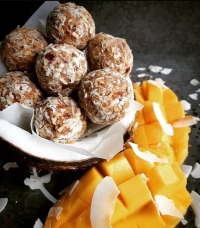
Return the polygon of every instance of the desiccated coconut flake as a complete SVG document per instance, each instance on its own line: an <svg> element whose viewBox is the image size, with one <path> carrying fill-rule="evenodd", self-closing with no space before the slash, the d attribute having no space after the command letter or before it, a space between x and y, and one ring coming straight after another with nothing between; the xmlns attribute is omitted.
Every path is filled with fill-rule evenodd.
<svg viewBox="0 0 200 228"><path fill-rule="evenodd" d="M0 212L3 211L7 204L8 200L8 198L0 198Z"/></svg>
<svg viewBox="0 0 200 228"><path fill-rule="evenodd" d="M159 73L163 68L159 66L155 66L151 65L148 67L148 70L154 73Z"/></svg>
<svg viewBox="0 0 200 228"><path fill-rule="evenodd" d="M186 178L188 178L188 177L190 174L192 170L192 166L190 165L188 165L182 164L180 167Z"/></svg>
<svg viewBox="0 0 200 228"><path fill-rule="evenodd" d="M129 143L133 150L136 155L142 159L151 163L156 162L168 163L168 159L166 158L159 158L154 154L149 151L145 151L141 152L138 148L138 145L134 143L130 142Z"/></svg>
<svg viewBox="0 0 200 228"><path fill-rule="evenodd" d="M192 173L190 173L193 178L200 178L200 165L197 161L194 166L192 171L190 172Z"/></svg>
<svg viewBox="0 0 200 228"><path fill-rule="evenodd" d="M139 174L141 175L145 183L149 180L149 177L148 179L144 173Z"/></svg>
<svg viewBox="0 0 200 228"><path fill-rule="evenodd" d="M136 85L140 86L141 84L141 82L135 82Z"/></svg>
<svg viewBox="0 0 200 228"><path fill-rule="evenodd" d="M34 228L43 228L44 225L43 224L39 218L38 218L35 223L33 227Z"/></svg>
<svg viewBox="0 0 200 228"><path fill-rule="evenodd" d="M200 92L200 88L195 91L196 92Z"/></svg>
<svg viewBox="0 0 200 228"><path fill-rule="evenodd" d="M148 77L152 78L153 76L143 73L142 74L138 74L137 77L141 78L142 77Z"/></svg>
<svg viewBox="0 0 200 228"><path fill-rule="evenodd" d="M55 207L51 207L48 214L48 217L52 217L50 216L55 217L56 217L57 220L61 219L60 218L60 213L62 212L63 208L64 207L57 207L53 206Z"/></svg>
<svg viewBox="0 0 200 228"><path fill-rule="evenodd" d="M74 181L71 185L70 185L61 191L59 193L59 195L65 194L64 193L69 195L70 196L78 184L79 182L79 180Z"/></svg>
<svg viewBox="0 0 200 228"><path fill-rule="evenodd" d="M196 93L191 94L187 95L194 100L198 100L198 94Z"/></svg>
<svg viewBox="0 0 200 228"><path fill-rule="evenodd" d="M120 192L112 177L108 176L106 176L97 186L95 190L92 198L90 214L90 218L92 226L92 228L111 228L111 218L114 211L114 207L115 205L116 199Z"/></svg>
<svg viewBox="0 0 200 228"><path fill-rule="evenodd" d="M199 84L200 84L200 82L198 80L194 79L193 78L190 82L190 84L195 86Z"/></svg>
<svg viewBox="0 0 200 228"><path fill-rule="evenodd" d="M200 195L194 191L193 191L190 193L192 200L191 206L195 215L195 226L198 228L200 228Z"/></svg>
<svg viewBox="0 0 200 228"><path fill-rule="evenodd" d="M163 84L166 82L164 81L160 78L155 78L156 83L162 88L167 89L169 88Z"/></svg>
<svg viewBox="0 0 200 228"><path fill-rule="evenodd" d="M10 163L6 163L3 167L6 171L10 169L8 168L18 168L18 166L16 162L8 162Z"/></svg>
<svg viewBox="0 0 200 228"><path fill-rule="evenodd" d="M136 71L145 71L146 69L146 67L139 67L141 68L137 68Z"/></svg>
<svg viewBox="0 0 200 228"><path fill-rule="evenodd" d="M171 73L172 69L168 68L164 68L164 69L159 72L166 75L167 75Z"/></svg>
<svg viewBox="0 0 200 228"><path fill-rule="evenodd" d="M153 106L154 113L156 117L162 128L162 129L165 133L166 134L170 136L172 136L174 132L173 133L173 129L172 125L167 123L162 113L158 103L154 102L153 103L152 102Z"/></svg>
<svg viewBox="0 0 200 228"><path fill-rule="evenodd" d="M181 221L182 224L184 225L188 224L188 221L184 218L182 218Z"/></svg>
<svg viewBox="0 0 200 228"><path fill-rule="evenodd" d="M190 110L191 109L191 105L188 101L184 100L182 100L180 101L183 107L184 111Z"/></svg>
<svg viewBox="0 0 200 228"><path fill-rule="evenodd" d="M196 123L200 120L199 119L198 117L194 117L190 115L191 116L186 116L186 117L175 120L172 125L174 128L178 128L191 126L195 124L198 124Z"/></svg>
<svg viewBox="0 0 200 228"><path fill-rule="evenodd" d="M154 196L155 200L158 209L162 215L168 215L180 218L181 220L183 217L183 216L181 212L176 208L174 201L170 199L163 195L156 195Z"/></svg>

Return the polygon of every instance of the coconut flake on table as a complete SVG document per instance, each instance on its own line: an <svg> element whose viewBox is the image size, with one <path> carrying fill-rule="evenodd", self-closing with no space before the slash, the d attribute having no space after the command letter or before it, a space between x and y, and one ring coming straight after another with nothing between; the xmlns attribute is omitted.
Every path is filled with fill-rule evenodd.
<svg viewBox="0 0 200 228"><path fill-rule="evenodd" d="M92 227L93 228L111 228L111 218L113 214L117 196L118 196L120 192L112 177L108 176L107 176L102 179L102 180L97 186L94 192L92 199L90 213L90 219Z"/></svg>
<svg viewBox="0 0 200 228"><path fill-rule="evenodd" d="M168 88L165 84L164 86L165 82L166 81L164 81L160 78L155 78L155 83L156 81L157 85L161 87L161 88L168 89Z"/></svg>
<svg viewBox="0 0 200 228"><path fill-rule="evenodd" d="M156 195L154 196L157 207L159 211L162 215L168 215L173 216L178 218L183 219L183 215L176 207L174 201L170 199L163 195Z"/></svg>
<svg viewBox="0 0 200 228"><path fill-rule="evenodd" d="M31 168L33 169L33 174L35 175L31 175L30 178L26 178L24 181L24 184L30 187L30 189L35 190L35 189L39 189L44 195L47 199L48 199L53 203L54 203L58 200L52 196L46 189L43 184L44 183L48 183L50 181L51 177L51 173L48 174L41 177L38 177L38 175L35 167Z"/></svg>
<svg viewBox="0 0 200 228"><path fill-rule="evenodd" d="M194 100L198 100L198 94L196 93L191 94L187 95L192 99Z"/></svg>
<svg viewBox="0 0 200 228"><path fill-rule="evenodd" d="M197 162L196 162L191 172L192 173L190 173L193 178L200 178L200 164Z"/></svg>
<svg viewBox="0 0 200 228"><path fill-rule="evenodd" d="M137 74L137 77L141 78L142 77L148 77L152 78L153 76L148 74L142 73L141 74Z"/></svg>
<svg viewBox="0 0 200 228"><path fill-rule="evenodd" d="M8 198L0 198L0 212L3 211L7 204L8 200Z"/></svg>
<svg viewBox="0 0 200 228"><path fill-rule="evenodd" d="M6 170L6 171L10 169L11 168L18 168L18 166L16 162L9 162L7 163L2 167Z"/></svg>
<svg viewBox="0 0 200 228"><path fill-rule="evenodd" d="M200 88L195 91L196 92L200 92Z"/></svg>
<svg viewBox="0 0 200 228"><path fill-rule="evenodd" d="M192 199L192 201L191 206L195 215L195 226L198 228L200 228L200 195L194 191L192 190L190 194Z"/></svg>
<svg viewBox="0 0 200 228"><path fill-rule="evenodd" d="M183 164L181 165L180 166L180 167L186 178L188 178L188 177L190 174L192 170L192 166L191 165L187 165Z"/></svg>
<svg viewBox="0 0 200 228"><path fill-rule="evenodd" d="M168 163L168 159L166 158L159 158L154 154L147 150L148 151L140 151L137 144L130 142L129 143L131 147L132 147L133 151L136 155L142 159L151 163L158 162L164 163Z"/></svg>
<svg viewBox="0 0 200 228"><path fill-rule="evenodd" d="M164 69L159 72L161 73L167 75L171 73L172 69L170 68L164 68Z"/></svg>
<svg viewBox="0 0 200 228"><path fill-rule="evenodd" d="M61 191L60 191L58 195L60 195L64 194L64 193L69 195L70 196L78 184L79 182L79 180L75 180L73 183Z"/></svg>
<svg viewBox="0 0 200 228"><path fill-rule="evenodd" d="M174 121L172 125L174 128L178 128L191 126L197 124L197 123L200 119L197 117L195 117L190 115L182 118L180 118Z"/></svg>
<svg viewBox="0 0 200 228"><path fill-rule="evenodd" d="M163 68L164 67L150 65L148 68L149 71L155 73L159 73Z"/></svg>
<svg viewBox="0 0 200 228"><path fill-rule="evenodd" d="M145 71L146 69L146 67L140 67L135 70L137 71Z"/></svg>
<svg viewBox="0 0 200 228"><path fill-rule="evenodd" d="M200 82L196 79L192 79L190 82L190 84L195 86L199 84L200 84Z"/></svg>
<svg viewBox="0 0 200 228"><path fill-rule="evenodd" d="M172 136L174 134L172 125L167 123L161 111L159 104L155 102L152 102L153 106L154 113L157 119L161 126L161 127L165 134L166 134L170 136Z"/></svg>
<svg viewBox="0 0 200 228"><path fill-rule="evenodd" d="M34 228L43 228L44 225L43 224L39 218L35 221L35 223L33 227Z"/></svg>
<svg viewBox="0 0 200 228"><path fill-rule="evenodd" d="M60 218L60 213L62 212L63 208L64 207L57 206L59 207L52 206L54 207L51 207L48 213L48 217L56 217L57 220L61 219Z"/></svg>
<svg viewBox="0 0 200 228"><path fill-rule="evenodd" d="M191 105L188 101L184 100L182 100L180 101L183 107L184 111L190 110L191 109Z"/></svg>

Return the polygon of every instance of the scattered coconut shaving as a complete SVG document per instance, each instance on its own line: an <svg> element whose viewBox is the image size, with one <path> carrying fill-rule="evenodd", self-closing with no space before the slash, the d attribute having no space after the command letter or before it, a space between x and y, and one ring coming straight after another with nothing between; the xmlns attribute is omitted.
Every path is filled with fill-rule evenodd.
<svg viewBox="0 0 200 228"><path fill-rule="evenodd" d="M190 82L190 84L195 86L199 84L200 84L200 82L196 79L192 79Z"/></svg>
<svg viewBox="0 0 200 228"><path fill-rule="evenodd" d="M6 206L8 201L8 198L0 198L0 212L2 212Z"/></svg>
<svg viewBox="0 0 200 228"><path fill-rule="evenodd" d="M191 206L195 215L195 226L198 228L200 228L200 195L194 191L193 191L190 193L192 200Z"/></svg>
<svg viewBox="0 0 200 228"><path fill-rule="evenodd" d="M38 218L35 223L33 227L34 228L43 228L44 225L43 224L39 218Z"/></svg>
<svg viewBox="0 0 200 228"><path fill-rule="evenodd" d="M136 76L140 78L143 77L148 77L152 78L153 76L148 74L142 73L140 74L139 74Z"/></svg>
<svg viewBox="0 0 200 228"><path fill-rule="evenodd" d="M175 120L172 125L174 128L178 128L191 126L197 124L197 123L200 119L197 117L196 117L189 115L190 116L186 116L186 117Z"/></svg>
<svg viewBox="0 0 200 228"><path fill-rule="evenodd" d="M164 131L164 133L170 136L173 136L173 129L172 125L167 123L161 111L159 104L155 102L151 103L153 104L153 107L154 113L157 119L161 126L163 131Z"/></svg>
<svg viewBox="0 0 200 228"><path fill-rule="evenodd" d="M200 164L197 162L196 162L191 172L192 173L190 173L193 178L200 178Z"/></svg>
<svg viewBox="0 0 200 228"><path fill-rule="evenodd" d="M195 91L196 92L200 92L200 88Z"/></svg>
<svg viewBox="0 0 200 228"><path fill-rule="evenodd" d="M59 195L65 194L64 193L69 195L70 196L78 184L79 182L79 180L75 180L73 183L61 191L59 193Z"/></svg>
<svg viewBox="0 0 200 228"><path fill-rule="evenodd" d="M150 65L148 68L148 69L150 72L157 73L162 72L160 71L164 68L163 67Z"/></svg>
<svg viewBox="0 0 200 228"><path fill-rule="evenodd" d="M186 178L188 178L188 177L190 174L192 170L192 166L190 165L188 165L182 164L180 167Z"/></svg>
<svg viewBox="0 0 200 228"><path fill-rule="evenodd" d="M93 195L91 204L90 217L92 228L111 228L111 218L114 211L114 210L116 199L120 192L112 177L108 176L106 176L97 186L95 190Z"/></svg>
<svg viewBox="0 0 200 228"><path fill-rule="evenodd" d="M161 73L167 75L171 73L172 69L170 68L164 68L164 69L159 72Z"/></svg>
<svg viewBox="0 0 200 228"><path fill-rule="evenodd" d="M174 201L170 199L163 195L156 195L154 196L155 200L158 209L162 215L168 215L180 218L181 219L183 219L183 215L182 214L176 207Z"/></svg>
<svg viewBox="0 0 200 228"><path fill-rule="evenodd" d="M149 151L143 151L143 152L139 150L138 145L134 143L130 142L129 143L131 147L132 147L133 151L136 155L142 159L151 163L158 162L164 163L168 163L168 159L166 158L159 158L154 154Z"/></svg>
<svg viewBox="0 0 200 228"><path fill-rule="evenodd" d="M47 199L48 199L53 203L54 203L58 200L52 196L46 189L43 184L44 183L48 183L50 181L51 177L51 173L48 174L41 177L38 177L38 175L35 167L32 168L33 172L34 175L31 175L30 178L26 178L24 181L24 184L30 187L30 189L34 190L37 189L41 190L41 191Z"/></svg>
<svg viewBox="0 0 200 228"><path fill-rule="evenodd" d="M141 68L137 68L136 71L145 71L146 69L146 67L139 67Z"/></svg>
<svg viewBox="0 0 200 228"><path fill-rule="evenodd" d="M196 93L191 94L187 95L192 99L194 100L198 100L198 94Z"/></svg>
<svg viewBox="0 0 200 228"><path fill-rule="evenodd" d="M60 206L56 207L51 207L48 214L48 217L52 217L50 216L55 217L56 217L57 220L61 219L60 218L60 213L62 212L63 208L64 207L58 207Z"/></svg>
<svg viewBox="0 0 200 228"><path fill-rule="evenodd" d="M11 168L18 168L18 166L16 162L8 162L10 163L6 163L3 167L6 171L10 169Z"/></svg>
<svg viewBox="0 0 200 228"><path fill-rule="evenodd" d="M184 100L182 100L180 101L183 107L184 111L190 110L191 109L191 105L188 101Z"/></svg>

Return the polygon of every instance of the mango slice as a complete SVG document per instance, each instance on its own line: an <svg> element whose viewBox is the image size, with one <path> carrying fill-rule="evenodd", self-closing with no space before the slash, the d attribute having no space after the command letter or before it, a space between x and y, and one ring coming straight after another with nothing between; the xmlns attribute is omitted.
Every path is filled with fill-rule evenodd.
<svg viewBox="0 0 200 228"><path fill-rule="evenodd" d="M94 192L99 183L107 176L112 177L119 190L120 194L117 197L115 204L114 211L110 219L112 228L147 228L151 227L162 228L173 228L180 222L180 218L173 216L160 214L155 204L154 197L157 194L165 196L173 201L177 209L184 215L191 203L191 197L186 187L187 181L180 167L187 155L188 151L188 143L190 127L178 128L174 128L174 136L167 135L163 130L155 115L152 102L157 102L167 123L172 124L174 120L185 116L182 106L174 92L171 89L158 86L154 83L145 81L140 86L133 84L137 101L144 104L144 109L137 112L131 128L132 133L128 141L125 145L125 149L109 161L102 161L82 176L71 194L66 193L55 203L54 208L59 207L63 209L58 216L47 216L44 228L62 228L66 227L73 228L93 228L90 219L91 203ZM141 152L148 151L154 154L159 158L167 158L168 163L156 162L150 162L139 157L130 146L128 142L132 142L136 144ZM101 201L99 205L101 208Z"/></svg>

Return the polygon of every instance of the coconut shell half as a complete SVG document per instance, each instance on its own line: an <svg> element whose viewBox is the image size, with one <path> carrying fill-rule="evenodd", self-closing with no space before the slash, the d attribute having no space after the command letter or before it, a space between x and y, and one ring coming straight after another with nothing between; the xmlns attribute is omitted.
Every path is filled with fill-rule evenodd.
<svg viewBox="0 0 200 228"><path fill-rule="evenodd" d="M33 156L33 155L26 151L22 150L22 149L17 147L8 141L1 137L0 138L0 143L1 151L2 153L6 152L10 153L13 158L20 164L20 163L24 163L32 167L35 167L39 169L42 169L50 171L64 171L82 169L88 168L94 165L103 159L100 158L92 157L91 158L74 161L56 161L50 160L40 157Z"/></svg>

